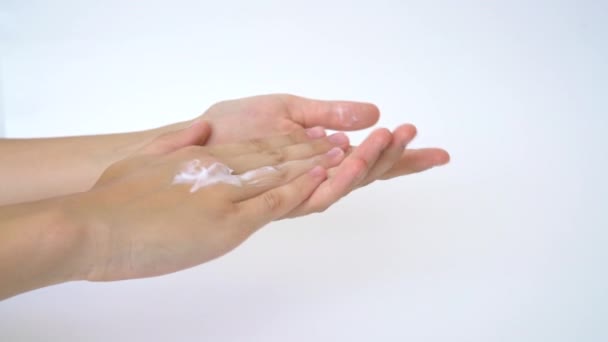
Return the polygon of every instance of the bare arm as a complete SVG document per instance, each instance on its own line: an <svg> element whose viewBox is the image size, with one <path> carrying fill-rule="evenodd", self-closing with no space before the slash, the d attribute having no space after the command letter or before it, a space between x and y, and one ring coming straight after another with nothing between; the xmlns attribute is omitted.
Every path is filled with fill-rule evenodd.
<svg viewBox="0 0 608 342"><path fill-rule="evenodd" d="M146 131L107 135L38 139L0 139L0 205L39 200L88 190L106 167L137 150L159 135L188 126L192 121L187 121ZM284 94L274 94L220 102L210 107L202 116L214 128L208 145L232 143L291 133L303 129L317 129L323 127L336 130L357 130L370 127L378 120L379 112L374 105L355 102L313 100ZM416 131L412 125L402 125L393 132L394 138L385 130L376 131L368 140L355 149L344 167L329 170L329 178L305 204L294 211L294 215L323 210L331 203L358 187L366 185L377 179L386 179L423 171L448 162L449 156L446 151L437 148L417 149L404 149L405 145L414 138ZM350 185L340 181L348 178L351 172L360 172L360 179Z"/></svg>
<svg viewBox="0 0 608 342"><path fill-rule="evenodd" d="M209 136L209 125L203 122L184 129L162 135L129 157L111 165L89 191L35 202L0 207L0 300L29 290L73 280L106 281L157 276L192 267L220 256L230 251L267 223L284 217L304 202L327 176L326 169L338 165L344 158L344 151L326 138L304 143L293 143L288 136L269 138L258 145L238 144L209 147L196 146ZM214 175L203 172L194 175L203 179L175 182L176 178L194 159L201 168L221 164L235 172L224 177L239 178L238 182L201 182Z"/></svg>
<svg viewBox="0 0 608 342"><path fill-rule="evenodd" d="M70 213L69 207L64 204L65 198L57 199L0 207L0 279L0 300L24 292L38 288L77 279L83 274L86 267L86 262L84 258L85 234L84 227L78 223Z"/></svg>
<svg viewBox="0 0 608 342"><path fill-rule="evenodd" d="M33 289L75 279L110 280L158 275L193 266L216 257L235 247L261 226L275 219L304 215L323 210L357 187L378 179L385 179L422 171L447 162L450 156L441 149L404 150L405 145L416 135L412 125L398 127L392 134L385 129L374 131L358 148L347 148L348 138L325 137L321 127L355 130L370 127L377 119L378 113L374 106L355 103L317 101L281 95L271 95L220 103L210 108L203 116L215 130L206 142L219 148L206 157L213 159L223 154L229 166L276 157L280 160L304 156L287 145L311 144L327 149L333 144L347 150L342 161L312 158L313 162L321 162L327 170L301 174L310 163L299 163L301 169L293 170L288 182L263 181L268 187L245 191L246 198L231 191L204 190L193 202L193 195L166 187L179 160L187 154L176 151L180 146L200 145L205 125L199 127L198 133L180 129L191 125L188 121L148 131L108 135L46 139L0 140L0 280L0 299ZM222 144L257 138L243 144L240 148L255 156L242 159L243 151ZM135 154L144 146L156 146L155 157ZM199 148L187 150L196 159L211 151ZM305 146L301 151L305 154L315 150ZM201 212L212 213L208 221ZM171 221L171 229L161 226ZM169 170L155 169L164 164ZM166 160L157 166L153 160ZM271 137L292 132L278 139ZM145 246L160 247L158 252ZM226 222L214 222L218 218L224 218ZM176 202L189 205L175 207ZM218 207L219 198L225 203ZM200 206L209 206L207 212ZM320 143L312 140L327 139Z"/></svg>
<svg viewBox="0 0 608 342"><path fill-rule="evenodd" d="M128 156L158 136L166 132L186 126L186 122L149 130L129 133L53 138L23 139L0 139L0 205L5 205L39 200L89 190L101 174L109 165Z"/></svg>

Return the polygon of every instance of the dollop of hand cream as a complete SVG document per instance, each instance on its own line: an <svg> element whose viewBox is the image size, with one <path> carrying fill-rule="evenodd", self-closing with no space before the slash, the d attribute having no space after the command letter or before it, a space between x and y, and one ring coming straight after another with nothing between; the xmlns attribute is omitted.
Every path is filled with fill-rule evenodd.
<svg viewBox="0 0 608 342"><path fill-rule="evenodd" d="M264 183L261 178L277 171L276 167L266 166L246 172L240 175L234 175L234 170L219 162L215 162L208 166L202 166L199 159L194 159L186 164L182 170L174 177L173 184L193 184L189 192L194 192L204 187L219 183L224 183L236 186L241 186L245 183L255 185L261 185Z"/></svg>

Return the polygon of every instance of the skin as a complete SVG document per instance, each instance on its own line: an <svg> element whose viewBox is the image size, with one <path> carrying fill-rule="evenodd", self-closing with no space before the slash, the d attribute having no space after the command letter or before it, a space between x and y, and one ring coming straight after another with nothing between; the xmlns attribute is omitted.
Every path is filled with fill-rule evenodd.
<svg viewBox="0 0 608 342"><path fill-rule="evenodd" d="M287 94L272 94L219 102L208 109L201 117L210 122L214 131L207 144L228 143L290 133L300 129L319 127L340 131L355 131L371 127L378 121L380 114L376 106L369 103L346 101L326 101L310 99ZM410 149L403 151L404 146L416 136L416 127L410 124L404 124L393 130L391 138L385 128L373 133L374 138L370 137L368 144L377 139L381 140L380 147L387 140L391 140L389 153L383 153L381 163L371 175L379 175L378 179L387 179L423 171L448 163L451 157L445 150L438 148ZM371 150L362 151L357 157L368 157ZM370 177L365 180L370 181L375 178Z"/></svg>
<svg viewBox="0 0 608 342"><path fill-rule="evenodd" d="M351 146L343 132L326 137L325 129L356 130L370 127L378 121L379 113L375 105L353 102L312 100L288 95L268 95L216 103L197 119L146 131L98 136L40 139L0 139L0 179L5 179L0 197L0 281L0 299L37 288L72 280L113 280L152 276L169 273L213 259L231 250L263 225L273 220L323 211L351 191L379 179L387 179L422 171L449 162L449 155L442 149L404 149L417 133L415 127L406 123L392 131L382 128L373 131L360 146ZM222 183L190 194L188 184L167 185L180 167L193 158L207 163L222 162L239 173L265 165L280 165L281 176L259 182L265 186L247 184L238 189Z"/></svg>
<svg viewBox="0 0 608 342"><path fill-rule="evenodd" d="M318 130L324 128L342 131L360 130L374 125L379 119L379 110L375 105L367 103L342 101L321 101L285 94L274 94L220 102L208 109L201 117L209 121L214 130L207 144L223 143L293 132L304 128ZM330 169L328 178L307 201L293 211L289 216L295 216L326 210L330 205L356 188L367 185L378 179L384 180L420 172L448 163L451 156L441 148L404 149L416 134L416 127L410 124L403 124L392 131L382 128L373 131L360 146L353 146L347 151L348 156L340 166ZM298 140L302 136L297 136L293 139Z"/></svg>
<svg viewBox="0 0 608 342"><path fill-rule="evenodd" d="M282 218L302 204L327 177L326 169L339 165L344 159L346 146L321 138L304 143L286 144L287 139L278 137L260 140L261 144L234 144L222 146L199 146L210 133L208 122L200 121L187 128L163 135L129 157L110 166L91 189L85 192L36 202L1 207L0 252L0 299L37 288L73 280L107 281L155 276L178 271L216 258L235 248L259 228L272 221ZM262 175L239 186L219 183L191 192L189 184L172 184L173 178L185 164L194 159L200 160L203 165L221 163L235 170L236 174L264 166L274 166L278 171Z"/></svg>
<svg viewBox="0 0 608 342"><path fill-rule="evenodd" d="M31 139L0 139L0 179L12 180L3 184L3 190L0 194L0 205L12 204L39 200L88 190L108 166L128 156L162 134L189 126L193 121L186 121L150 130L128 133L75 137ZM339 101L321 101L283 94L273 94L220 102L212 106L200 117L210 123L213 131L207 145L243 142L257 143L257 139L288 134L304 129L312 129L319 133L323 128L344 131L358 130L370 127L378 121L379 112L376 106L366 103ZM385 129L376 130L360 147L351 147L348 162L340 169L329 169L329 178L310 201L298 210L302 212L322 211L328 203L346 194L356 188L378 179L387 179L423 171L447 163L450 158L446 151L436 148L403 150L402 146L416 135L416 128L410 124L398 127L391 132ZM302 133L293 138L295 139L306 139ZM352 177L365 177L354 182ZM388 140L389 149L382 150Z"/></svg>

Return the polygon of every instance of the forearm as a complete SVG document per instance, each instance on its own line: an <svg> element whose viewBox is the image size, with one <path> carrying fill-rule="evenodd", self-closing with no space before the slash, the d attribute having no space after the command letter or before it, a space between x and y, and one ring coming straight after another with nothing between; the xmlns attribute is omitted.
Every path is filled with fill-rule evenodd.
<svg viewBox="0 0 608 342"><path fill-rule="evenodd" d="M65 197L31 203L0 207L0 300L21 293L42 287L83 278L85 274L89 263L85 257L86 227L82 223L77 221L70 211Z"/></svg>
<svg viewBox="0 0 608 342"><path fill-rule="evenodd" d="M168 131L182 128L187 123L179 123L159 128L136 132L104 135L52 138L30 139L0 139L0 205L4 205L38 200L87 190L91 187L102 172L111 164L126 157L158 136Z"/></svg>

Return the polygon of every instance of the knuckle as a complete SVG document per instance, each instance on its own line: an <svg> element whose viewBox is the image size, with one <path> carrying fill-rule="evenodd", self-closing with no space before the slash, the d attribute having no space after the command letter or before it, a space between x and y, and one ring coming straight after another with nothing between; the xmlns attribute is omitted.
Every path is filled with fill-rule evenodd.
<svg viewBox="0 0 608 342"><path fill-rule="evenodd" d="M277 94L271 95L279 101L285 109L289 110L289 109L294 102L297 98L298 97L294 95L289 93L279 93Z"/></svg>
<svg viewBox="0 0 608 342"><path fill-rule="evenodd" d="M307 159L318 155L328 151L330 149L322 144L314 143L305 143L301 144L289 146L283 148L283 153L287 160Z"/></svg>
<svg viewBox="0 0 608 342"><path fill-rule="evenodd" d="M272 179L275 184L280 185L278 184L283 184L288 178L288 170L285 170L287 169L280 167L282 168L276 168L276 171L272 173Z"/></svg>
<svg viewBox="0 0 608 342"><path fill-rule="evenodd" d="M255 151L262 151L267 150L269 146L268 145L264 140L260 139L250 139L252 140L248 140L247 144Z"/></svg>
<svg viewBox="0 0 608 342"><path fill-rule="evenodd" d="M296 130L298 131L292 131L285 133L282 137L281 135L282 142L286 145L291 145L296 143L300 140L299 136L300 132L299 131L301 130Z"/></svg>
<svg viewBox="0 0 608 342"><path fill-rule="evenodd" d="M268 150L264 152L265 155L270 158L273 162L277 164L285 162L287 159L286 153L282 150Z"/></svg>
<svg viewBox="0 0 608 342"><path fill-rule="evenodd" d="M263 194L262 198L264 209L268 211L272 212L276 211L281 207L283 200L279 193L272 191Z"/></svg>
<svg viewBox="0 0 608 342"><path fill-rule="evenodd" d="M277 178L281 183L287 181L290 177L290 173L288 169L282 169L277 172Z"/></svg>
<svg viewBox="0 0 608 342"><path fill-rule="evenodd" d="M351 162L351 167L356 170L357 173L361 172L365 172L370 166L368 162L365 160L361 158L352 158L350 164Z"/></svg>
<svg viewBox="0 0 608 342"><path fill-rule="evenodd" d="M286 136L288 140L288 144L292 145L295 144L302 143L300 142L306 141L306 137L307 137L306 133L304 129L299 129L291 133Z"/></svg>
<svg viewBox="0 0 608 342"><path fill-rule="evenodd" d="M289 120L285 120L277 123L276 126L278 133L286 136L292 132L297 129L301 129L301 126Z"/></svg>

